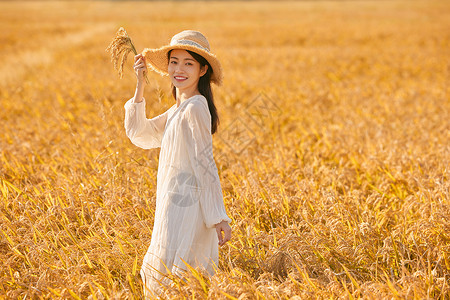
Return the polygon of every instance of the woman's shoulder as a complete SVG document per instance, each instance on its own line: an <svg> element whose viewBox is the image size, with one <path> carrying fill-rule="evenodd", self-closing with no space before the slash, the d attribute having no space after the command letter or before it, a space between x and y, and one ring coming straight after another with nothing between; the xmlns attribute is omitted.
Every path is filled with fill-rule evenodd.
<svg viewBox="0 0 450 300"><path fill-rule="evenodd" d="M205 109L205 108L209 111L207 100L203 95L195 95L192 100L187 105L187 110L200 111Z"/></svg>
<svg viewBox="0 0 450 300"><path fill-rule="evenodd" d="M204 105L206 104L207 106L207 101L206 97L200 94L199 95L195 95L192 102L201 103Z"/></svg>
<svg viewBox="0 0 450 300"><path fill-rule="evenodd" d="M185 113L187 118L191 120L197 119L197 120L201 119L206 121L206 120L210 119L210 114L208 104L206 98L202 95L196 95L195 98L191 99L187 104Z"/></svg>

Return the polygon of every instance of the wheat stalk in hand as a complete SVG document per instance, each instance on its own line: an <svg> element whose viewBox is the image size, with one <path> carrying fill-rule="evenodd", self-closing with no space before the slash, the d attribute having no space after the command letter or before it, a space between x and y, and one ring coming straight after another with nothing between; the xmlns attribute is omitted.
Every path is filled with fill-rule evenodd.
<svg viewBox="0 0 450 300"><path fill-rule="evenodd" d="M111 60L114 64L114 67L118 72L121 79L123 76L123 67L127 59L128 54L132 51L137 56L137 52L133 43L131 39L128 35L126 31L123 27L120 27L116 34L116 35L110 44L106 49L106 51L111 53ZM147 85L149 82L146 74L145 73L145 78Z"/></svg>

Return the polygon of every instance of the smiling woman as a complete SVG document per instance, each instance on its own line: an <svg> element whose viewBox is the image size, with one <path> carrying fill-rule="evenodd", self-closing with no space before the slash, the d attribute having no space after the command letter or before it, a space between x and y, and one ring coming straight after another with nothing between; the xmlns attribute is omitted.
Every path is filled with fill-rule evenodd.
<svg viewBox="0 0 450 300"><path fill-rule="evenodd" d="M218 117L212 94L210 81L220 83L222 77L220 64L216 57L209 53L209 45L206 39L200 32L188 30L180 33L173 37L170 45L157 49L146 49L142 54L136 55L134 67L137 75L137 85L135 95L125 105L125 124L126 134L136 146L146 149L161 147L157 178L157 192L155 218L151 241L140 272L144 285L144 295L149 299L161 293L165 284L171 284L167 274L171 273L182 277L189 265L202 271L205 275L210 276L216 272L218 264L218 247L226 243L231 237L230 219L226 213L220 181L212 150L212 135L217 129ZM145 113L145 101L143 97L144 81L147 60L152 69L170 77L173 87L173 93L176 103L164 113L151 119L147 119Z"/></svg>

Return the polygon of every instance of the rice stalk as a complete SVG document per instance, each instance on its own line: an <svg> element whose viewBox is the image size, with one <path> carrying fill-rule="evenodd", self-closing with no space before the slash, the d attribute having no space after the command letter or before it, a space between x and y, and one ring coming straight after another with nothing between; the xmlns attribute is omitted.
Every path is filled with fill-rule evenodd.
<svg viewBox="0 0 450 300"><path fill-rule="evenodd" d="M127 60L129 53L132 52L136 55L138 54L132 40L124 28L120 27L115 36L109 45L106 49L106 51L111 53L111 61L113 62L115 70L117 70L119 74L120 78L123 78L123 67ZM145 75L146 84L150 83L146 74Z"/></svg>

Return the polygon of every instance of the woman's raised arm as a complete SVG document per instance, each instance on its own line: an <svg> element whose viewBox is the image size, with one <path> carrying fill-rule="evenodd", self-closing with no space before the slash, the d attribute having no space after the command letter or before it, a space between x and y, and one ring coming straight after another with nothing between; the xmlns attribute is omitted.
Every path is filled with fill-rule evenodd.
<svg viewBox="0 0 450 300"><path fill-rule="evenodd" d="M134 97L125 102L125 115L124 126L126 131L126 135L128 136L132 143L141 148L145 149L149 149L161 147L161 143L168 115L170 109L163 113L151 119L147 119L145 113L145 100L143 97L141 102L136 103Z"/></svg>
<svg viewBox="0 0 450 300"><path fill-rule="evenodd" d="M144 76L147 72L147 70L145 58L142 54L137 54L139 55L136 55L134 59L135 59L134 68L137 79L137 83L134 98L134 102L137 103L142 102L143 100L144 86L145 88Z"/></svg>
<svg viewBox="0 0 450 300"><path fill-rule="evenodd" d="M147 71L144 57L140 54L135 56L135 62L134 67L137 79L137 84L134 97L128 100L125 105L125 117L124 126L126 131L126 135L128 136L132 143L139 147L146 149L157 148L161 146L161 142L165 127L169 110L151 119L146 119L145 108L145 100L143 97L144 87L145 85L144 76Z"/></svg>

